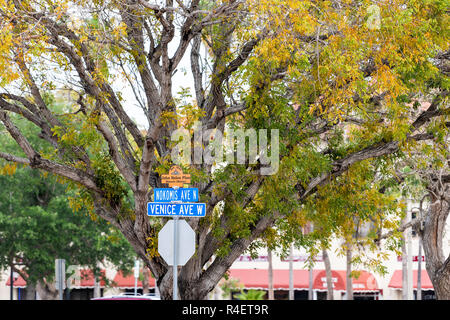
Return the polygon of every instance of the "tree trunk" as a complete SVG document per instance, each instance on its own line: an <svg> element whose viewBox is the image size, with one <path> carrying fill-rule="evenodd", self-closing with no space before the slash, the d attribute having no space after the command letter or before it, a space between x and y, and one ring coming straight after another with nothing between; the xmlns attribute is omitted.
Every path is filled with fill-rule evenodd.
<svg viewBox="0 0 450 320"><path fill-rule="evenodd" d="M402 300L408 300L408 264L407 243L407 238L406 233L408 229L408 228L403 232L402 237ZM402 221L402 225L406 224L408 221L406 216Z"/></svg>
<svg viewBox="0 0 450 320"><path fill-rule="evenodd" d="M438 300L450 300L450 269L447 264L447 267L442 269L442 270L437 271L436 275L433 278L432 282L435 290L436 296Z"/></svg>
<svg viewBox="0 0 450 320"><path fill-rule="evenodd" d="M327 250L323 248L322 254L326 272L327 292L327 300L334 300L333 288L332 277L332 272L331 265Z"/></svg>
<svg viewBox="0 0 450 320"><path fill-rule="evenodd" d="M346 288L347 300L353 300L353 293L352 278L351 274L352 270L352 249L348 243L349 246L346 251L346 262L347 266L346 273Z"/></svg>
<svg viewBox="0 0 450 320"><path fill-rule="evenodd" d="M407 281L406 294L407 300L414 300L413 278L412 247L412 231L411 227L407 227L404 232L406 242L407 262L406 260L407 272ZM410 205L408 205L407 210L406 219L407 223L410 223L412 218L411 213Z"/></svg>
<svg viewBox="0 0 450 320"><path fill-rule="evenodd" d="M100 297L101 295L100 284L99 280L97 276L95 276L94 279L94 284L93 297L96 298Z"/></svg>
<svg viewBox="0 0 450 320"><path fill-rule="evenodd" d="M422 245L420 237L419 238L419 245L418 262L418 266L417 285L417 293L416 300L422 300L422 291L421 287L422 283L422 273L421 275L422 267Z"/></svg>
<svg viewBox="0 0 450 320"><path fill-rule="evenodd" d="M446 258L443 252L443 237L447 218L449 214L449 204L446 200L448 188L438 187L430 191L430 196L431 202L430 207L425 217L424 226L422 233L422 242L426 260L426 269L434 288L437 299L442 300L450 300L450 256Z"/></svg>
<svg viewBox="0 0 450 320"><path fill-rule="evenodd" d="M231 245L228 255L220 257L220 256L212 257L217 247L213 242L216 241L214 236L198 242L208 245L200 246L195 256L184 265L179 271L178 280L180 299L185 300L202 300L206 298L208 293L211 292L236 260L248 247L251 243L261 236L261 235L275 220L275 216L265 216L258 221L252 228L252 232L250 237L240 238L234 241ZM158 283L161 295L161 299L171 299L172 293L172 275L170 267L169 271L158 277L157 283ZM213 257L210 264L205 269L205 264Z"/></svg>
<svg viewBox="0 0 450 320"><path fill-rule="evenodd" d="M31 284L27 284L26 291L25 300L36 300L36 286Z"/></svg>
<svg viewBox="0 0 450 320"><path fill-rule="evenodd" d="M313 268L310 266L308 269L308 282L309 286L308 291L308 300L314 300L313 282Z"/></svg>
<svg viewBox="0 0 450 320"><path fill-rule="evenodd" d="M272 254L272 250L268 249L268 299L270 300L274 300L273 277L273 273Z"/></svg>
<svg viewBox="0 0 450 320"><path fill-rule="evenodd" d="M143 294L149 293L149 282L150 270L145 266L143 266L143 279L142 283L143 287Z"/></svg>
<svg viewBox="0 0 450 320"><path fill-rule="evenodd" d="M289 266L289 300L294 300L294 283L293 262L293 247L292 243L290 247Z"/></svg>
<svg viewBox="0 0 450 320"><path fill-rule="evenodd" d="M41 301L42 300L57 300L58 298L58 292L53 283L48 284L47 282L43 281L38 281L36 286L36 290L39 295Z"/></svg>

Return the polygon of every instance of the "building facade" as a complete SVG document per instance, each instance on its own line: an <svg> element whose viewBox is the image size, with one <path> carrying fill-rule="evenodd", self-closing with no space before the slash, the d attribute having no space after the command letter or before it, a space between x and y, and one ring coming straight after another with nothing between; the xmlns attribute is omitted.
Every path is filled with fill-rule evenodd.
<svg viewBox="0 0 450 320"><path fill-rule="evenodd" d="M352 268L356 274L352 280L353 294L354 299L375 300L387 300L416 299L419 275L418 270L421 262L421 293L422 299L435 299L434 290L426 270L426 260L424 256L419 254L419 239L410 229L406 231L405 241L406 255L400 256L391 251L383 263L387 271L382 275L371 270L361 270L356 266ZM310 291L314 300L326 299L327 288L325 266L321 255L316 256L314 267L310 271L305 264L309 254L303 249L294 247L292 258L292 274L290 270L290 257L282 258L273 253L272 258L273 284L275 299L289 300L289 290L292 285L294 292L294 299L303 300L308 299ZM142 293L143 288L142 279L142 271L139 279L135 279L133 273L125 274L110 267L103 270L108 282L95 283L91 271L79 267L76 275L72 275L72 280L70 293L65 292L64 299L79 300L86 300L94 297L94 288L102 296L127 292L134 292L136 287L138 293ZM245 291L252 289L268 291L269 285L269 266L267 250L259 250L257 258L252 258L248 255L242 255L234 262L229 271L229 277ZM346 273L347 263L345 255L339 253L342 243L341 239L336 239L328 251L332 272L333 294L335 300L346 300ZM10 270L3 270L0 274L0 300L7 300L11 299L10 280ZM26 281L14 273L13 291L13 300L24 299L27 288ZM225 279L223 279L209 296L209 299L233 299L241 289L237 290L230 296L224 296L223 287ZM444 239L444 253L446 257L450 254L450 225L447 221ZM404 291L403 270L405 265L409 271L409 286L405 286ZM150 276L148 280L148 286L151 292L157 292L154 279ZM411 203L408 207L411 212L415 206ZM407 263L402 263L405 258Z"/></svg>

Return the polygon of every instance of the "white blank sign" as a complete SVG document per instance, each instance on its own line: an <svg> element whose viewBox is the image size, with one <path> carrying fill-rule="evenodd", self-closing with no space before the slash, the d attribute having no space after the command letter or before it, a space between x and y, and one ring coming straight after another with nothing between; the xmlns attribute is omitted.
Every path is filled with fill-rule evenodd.
<svg viewBox="0 0 450 320"><path fill-rule="evenodd" d="M180 219L178 222L178 232L177 265L181 266L185 265L195 252L195 246L196 244L194 231L185 220ZM174 220L169 220L160 231L158 235L158 252L168 265L172 266L174 263L173 259L174 253L174 246L173 248L174 240Z"/></svg>

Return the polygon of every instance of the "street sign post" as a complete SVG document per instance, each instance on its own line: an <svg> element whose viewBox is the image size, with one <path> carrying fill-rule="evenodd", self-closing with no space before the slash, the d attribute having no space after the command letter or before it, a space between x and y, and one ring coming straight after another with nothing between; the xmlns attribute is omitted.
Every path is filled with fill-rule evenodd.
<svg viewBox="0 0 450 320"><path fill-rule="evenodd" d="M134 294L137 295L137 284L139 276L139 260L137 259L135 260L134 271L134 276L135 280L134 289Z"/></svg>
<svg viewBox="0 0 450 320"><path fill-rule="evenodd" d="M173 265L173 300L178 300L178 289L177 266L186 264L195 252L195 232L185 220L179 220L179 217L187 217L192 218L205 216L206 212L206 203L196 203L199 199L199 193L197 188L182 188L184 184L190 183L191 179L189 174L184 174L182 170L179 166L172 166L167 175L161 175L161 182L169 185L170 188L154 188L154 202L149 202L147 210L148 216L163 217L173 217L173 220L168 221L158 234L158 251L168 265Z"/></svg>

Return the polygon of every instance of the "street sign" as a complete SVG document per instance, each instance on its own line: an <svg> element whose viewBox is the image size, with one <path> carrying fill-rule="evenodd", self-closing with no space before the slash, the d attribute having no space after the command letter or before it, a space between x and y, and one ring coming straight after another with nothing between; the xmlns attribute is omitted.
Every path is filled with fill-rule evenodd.
<svg viewBox="0 0 450 320"><path fill-rule="evenodd" d="M149 216L172 216L195 217L201 217L205 216L206 212L206 203L174 203L152 202L148 202L148 208L147 212Z"/></svg>
<svg viewBox="0 0 450 320"><path fill-rule="evenodd" d="M135 260L134 271L134 276L135 278L139 278L140 269L139 268L139 260Z"/></svg>
<svg viewBox="0 0 450 320"><path fill-rule="evenodd" d="M171 187L183 187L184 184L187 184L191 182L191 179L190 174L184 174L182 170L179 166L175 165L169 170L169 174L165 174L161 175L161 182L164 184L168 184L170 188Z"/></svg>
<svg viewBox="0 0 450 320"><path fill-rule="evenodd" d="M198 188L181 188L177 189L167 188L154 188L154 202L171 202L175 201L190 202L199 202L199 193Z"/></svg>
<svg viewBox="0 0 450 320"><path fill-rule="evenodd" d="M195 252L195 232L186 221L181 219L176 222L178 230L176 250L176 265L183 266L192 257ZM158 235L158 252L168 265L173 266L174 264L174 232L175 220L169 220L160 231Z"/></svg>

